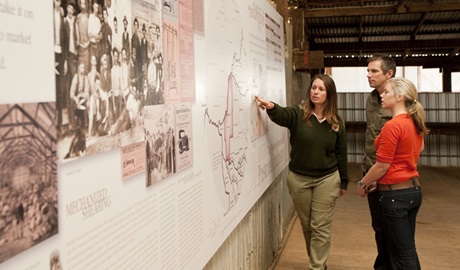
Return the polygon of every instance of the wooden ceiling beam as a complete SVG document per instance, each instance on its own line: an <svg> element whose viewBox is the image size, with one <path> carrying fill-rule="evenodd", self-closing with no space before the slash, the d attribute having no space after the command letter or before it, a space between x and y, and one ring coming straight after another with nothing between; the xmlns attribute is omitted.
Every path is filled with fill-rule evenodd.
<svg viewBox="0 0 460 270"><path fill-rule="evenodd" d="M332 8L310 9L305 9L304 14L306 18L318 18L331 17L350 16L373 15L394 14L395 8L394 6L375 6L371 7L348 7Z"/></svg>
<svg viewBox="0 0 460 270"><path fill-rule="evenodd" d="M415 40L416 36L421 28L423 24L426 19L428 13L423 13L421 17L419 19L416 26L415 25L415 29L414 29L412 34L411 35L411 40Z"/></svg>
<svg viewBox="0 0 460 270"><path fill-rule="evenodd" d="M388 5L356 7L347 7L325 8L314 8L310 9L307 7L304 11L304 16L307 18L322 18L326 17L349 16L376 15L391 15L397 13L401 14L408 13L417 13L455 11L460 11L460 3L438 3L434 4L428 3L422 3L416 2L412 3L405 2L402 6L394 5L388 6Z"/></svg>
<svg viewBox="0 0 460 270"><path fill-rule="evenodd" d="M355 51L384 50L388 49L395 50L403 50L417 48L429 49L444 48L460 47L460 39L440 39L436 40L427 40L405 41L384 42L380 42L342 43L318 43L312 44L311 50L321 50L325 52L325 54L333 52L342 52Z"/></svg>
<svg viewBox="0 0 460 270"><path fill-rule="evenodd" d="M409 3L407 1L405 5L407 8L407 13L415 13L436 12L456 11L460 11L460 3L453 3L455 2L449 3L444 3L440 2L434 3L420 3L417 1L414 1Z"/></svg>
<svg viewBox="0 0 460 270"><path fill-rule="evenodd" d="M394 58L397 66L421 66L424 68L437 68L448 65L453 72L460 71L460 59L454 60L450 60L448 64L445 63L447 62L446 58L438 57L418 57L416 58L412 57L408 57L404 59L400 58ZM367 62L367 58L356 58L324 58L324 67L366 67L368 63Z"/></svg>

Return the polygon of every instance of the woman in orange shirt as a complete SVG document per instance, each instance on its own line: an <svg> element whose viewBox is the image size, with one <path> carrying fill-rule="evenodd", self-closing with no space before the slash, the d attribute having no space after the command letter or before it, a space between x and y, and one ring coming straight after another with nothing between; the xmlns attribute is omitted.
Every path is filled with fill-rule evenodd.
<svg viewBox="0 0 460 270"><path fill-rule="evenodd" d="M422 203L422 194L418 176L417 165L420 154L424 147L423 136L429 132L424 123L425 119L424 110L421 104L417 100L417 91L415 85L410 81L404 78L392 78L387 81L384 93L381 94L382 102L382 107L391 110L392 118L383 127L379 135L374 142L376 150L376 162L362 179L358 182L357 189L358 194L363 198L369 192L378 191L382 219L390 241L389 246L399 269L409 270L414 269L421 269L415 246L415 231L416 217Z"/></svg>

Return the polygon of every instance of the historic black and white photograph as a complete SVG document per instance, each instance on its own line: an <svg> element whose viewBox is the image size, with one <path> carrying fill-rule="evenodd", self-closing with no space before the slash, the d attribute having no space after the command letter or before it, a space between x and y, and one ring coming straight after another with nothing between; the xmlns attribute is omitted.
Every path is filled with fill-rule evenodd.
<svg viewBox="0 0 460 270"><path fill-rule="evenodd" d="M0 224L0 263L45 240L58 233L58 209L56 141L56 104L52 103L35 103L0 105Z"/></svg>
<svg viewBox="0 0 460 270"><path fill-rule="evenodd" d="M146 145L146 172L146 187L150 186L154 183L159 181L177 172L176 163L176 155L175 153L177 137L175 118L176 120L175 105L162 105L160 106L148 106L145 110L145 123Z"/></svg>
<svg viewBox="0 0 460 270"><path fill-rule="evenodd" d="M54 22L55 36L54 41L58 139L58 160L64 162L88 155L99 153L144 140L142 111L144 106L165 103L162 94L162 59L159 20L153 21L149 16L152 7L143 8L149 2L121 0L115 2L99 0L54 0Z"/></svg>

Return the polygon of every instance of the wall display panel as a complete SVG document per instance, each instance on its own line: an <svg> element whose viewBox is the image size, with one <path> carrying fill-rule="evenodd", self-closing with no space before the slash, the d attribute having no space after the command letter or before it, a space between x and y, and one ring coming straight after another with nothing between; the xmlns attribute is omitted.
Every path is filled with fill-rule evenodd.
<svg viewBox="0 0 460 270"><path fill-rule="evenodd" d="M194 64L194 36L193 38L194 31L193 27L194 23L193 18L193 5L192 1L184 0L179 1L180 6L180 10L179 15L181 15L179 19L180 43L179 50L180 48L180 55L179 59L180 63L180 81L181 97L181 101L194 101L195 97L195 87Z"/></svg>
<svg viewBox="0 0 460 270"><path fill-rule="evenodd" d="M0 109L2 115L0 132L8 133L2 126L12 119L11 108L16 108L15 116L20 115L21 108L34 108L35 125L43 126L42 119L46 115L52 140L45 144L38 128L23 131L36 140L33 146L19 148L9 141L23 140L21 133L15 133L14 139L4 134L0 142L1 196L18 187L47 195L23 204L25 229L21 235L14 225L18 215L10 211L18 205L16 197L2 200L2 217L0 240L1 269L49 269L51 265L58 265L63 269L201 269L209 260L272 182L288 163L288 132L272 123L253 101L257 95L285 105L284 42L282 17L264 0L213 1L145 0L75 1L56 0L48 5L27 4L34 10L35 23L23 26L22 33L40 34L42 44L34 49L34 55L44 56L42 63L33 63L39 78L49 78L33 88L22 84L22 73L0 73L9 87L0 89L6 103ZM0 56L3 65L22 60L23 48L18 46ZM14 163L10 153L29 154L42 163L32 167L22 167L29 159ZM13 253L9 247L12 240L25 243ZM16 31L13 26L2 25L1 32ZM30 235L40 235L32 244ZM15 95L24 91L23 101ZM36 25L47 28L34 32ZM48 150L32 151L29 147ZM79 32L86 25L87 32Z"/></svg>
<svg viewBox="0 0 460 270"><path fill-rule="evenodd" d="M34 246L58 233L58 202L56 153L55 103L27 103L23 104L0 105L0 198L1 219L0 226L0 263L21 252Z"/></svg>
<svg viewBox="0 0 460 270"><path fill-rule="evenodd" d="M0 99L0 103L4 104L25 103L41 101L55 101L55 92L53 91L55 83L54 78L54 74L59 72L55 67L54 57L55 53L53 41L53 5L50 0L45 3L24 0L10 1L2 0L0 3L0 78L2 95Z"/></svg>
<svg viewBox="0 0 460 270"><path fill-rule="evenodd" d="M204 168L201 174L204 205L213 202L213 206L202 212L204 222L201 236L209 243L209 249L216 250L270 184L272 180L288 163L288 135L286 131L266 119L266 113L258 109L254 99L256 95L275 101L280 104L285 105L284 43L282 18L264 1L205 1L205 20L204 35L197 35L195 39L195 70L197 86L196 103L193 111L194 139L194 154L203 151L203 158L194 158L193 167ZM195 261L208 251L199 249L194 257Z"/></svg>
<svg viewBox="0 0 460 270"><path fill-rule="evenodd" d="M55 51L53 39L53 2L19 1L0 1L0 114L0 255L0 270L9 261L23 254L48 254L50 245L58 243L54 240L59 231L58 220L58 188L56 154L56 121L55 86L54 73L59 72L55 68Z"/></svg>
<svg viewBox="0 0 460 270"><path fill-rule="evenodd" d="M56 73L56 92L58 111L58 129L59 161L66 162L85 156L108 151L144 140L142 111L144 106L160 103L161 98L156 93L162 90L157 88L157 75L153 56L155 51L155 40L158 39L156 28L160 21L160 1L149 2L140 0L135 1L121 0L108 4L104 2L79 0L77 5L71 2L61 4L61 16L54 20L54 27L60 34L55 36L55 43L61 44L62 55L56 59L62 72ZM148 65L153 63L149 73Z"/></svg>
<svg viewBox="0 0 460 270"><path fill-rule="evenodd" d="M180 78L179 63L180 65L179 56L179 26L176 20L164 16L163 21L163 67L162 71L164 88L164 95L165 103L172 103L179 102L181 97L180 88Z"/></svg>
<svg viewBox="0 0 460 270"><path fill-rule="evenodd" d="M192 165L193 149L192 123L191 108L190 103L178 103L165 105L149 106L144 109L146 140L147 171L146 178L146 186L150 186L156 182L163 180Z"/></svg>

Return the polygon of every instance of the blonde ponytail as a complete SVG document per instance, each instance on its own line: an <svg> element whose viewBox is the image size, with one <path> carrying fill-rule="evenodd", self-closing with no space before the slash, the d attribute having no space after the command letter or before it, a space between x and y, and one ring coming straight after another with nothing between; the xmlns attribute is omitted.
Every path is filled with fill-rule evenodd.
<svg viewBox="0 0 460 270"><path fill-rule="evenodd" d="M423 106L418 101L414 99L408 107L406 103L406 107L408 108L408 115L412 118L417 129L418 133L424 135L429 133L429 129L426 127L425 122L425 114Z"/></svg>
<svg viewBox="0 0 460 270"><path fill-rule="evenodd" d="M429 129L425 126L425 113L422 105L416 100L417 96L417 90L414 84L409 80L405 78L397 77L399 78L392 78L387 81L394 87L396 93L405 96L405 106L408 111L408 115L412 118L416 128L419 134L424 135L429 133Z"/></svg>

